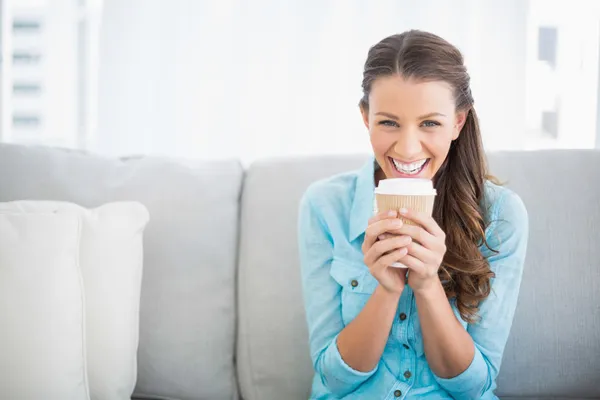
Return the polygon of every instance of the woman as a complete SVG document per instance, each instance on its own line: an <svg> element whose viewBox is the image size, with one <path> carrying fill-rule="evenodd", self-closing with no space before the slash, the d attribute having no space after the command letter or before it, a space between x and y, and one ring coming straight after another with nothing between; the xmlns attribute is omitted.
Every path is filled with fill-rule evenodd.
<svg viewBox="0 0 600 400"><path fill-rule="evenodd" d="M495 399L496 379L515 310L521 279L528 235L527 213L520 198L509 190L493 183L488 176L478 123L463 57L455 47L437 36L419 31L411 31L386 38L370 49L365 66L360 111L370 135L374 156L361 170L333 177L313 184L307 191L301 204L299 236L305 304L309 330L311 355L315 371L311 398L320 399L419 399ZM437 192L433 217L409 210L399 210L417 225L402 224L396 213L372 215L374 188L380 179L416 177L432 179ZM408 269L392 267L397 261Z"/></svg>

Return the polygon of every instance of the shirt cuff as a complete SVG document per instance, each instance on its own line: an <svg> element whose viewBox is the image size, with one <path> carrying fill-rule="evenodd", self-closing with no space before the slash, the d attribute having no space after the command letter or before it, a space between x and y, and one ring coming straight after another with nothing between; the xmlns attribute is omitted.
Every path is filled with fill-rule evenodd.
<svg viewBox="0 0 600 400"><path fill-rule="evenodd" d="M440 386L456 398L461 398L460 394L464 394L469 396L474 395L476 397L464 397L467 398L478 398L486 385L488 380L488 366L480 350L475 345L475 350L474 357L469 367L463 372L457 376L452 378L441 378L434 374L435 378Z"/></svg>
<svg viewBox="0 0 600 400"><path fill-rule="evenodd" d="M378 370L378 365L372 370L368 372L364 372L356 370L349 366L342 358L337 345L337 336L336 336L326 350L324 356L324 363L328 368L331 378L333 378L337 381L342 382L351 386L357 386L359 385L373 375Z"/></svg>

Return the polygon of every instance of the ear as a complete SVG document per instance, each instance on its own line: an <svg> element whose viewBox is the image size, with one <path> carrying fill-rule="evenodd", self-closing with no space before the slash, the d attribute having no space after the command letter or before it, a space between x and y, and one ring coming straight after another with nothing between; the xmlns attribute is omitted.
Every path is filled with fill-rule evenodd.
<svg viewBox="0 0 600 400"><path fill-rule="evenodd" d="M359 106L363 121L364 124L368 131L369 127L369 113L368 109L364 109L366 108L362 105Z"/></svg>
<svg viewBox="0 0 600 400"><path fill-rule="evenodd" d="M468 113L468 109L467 111L461 111L457 112L455 118L455 122L453 131L452 140L456 140L459 137L460 133L466 122L467 117Z"/></svg>

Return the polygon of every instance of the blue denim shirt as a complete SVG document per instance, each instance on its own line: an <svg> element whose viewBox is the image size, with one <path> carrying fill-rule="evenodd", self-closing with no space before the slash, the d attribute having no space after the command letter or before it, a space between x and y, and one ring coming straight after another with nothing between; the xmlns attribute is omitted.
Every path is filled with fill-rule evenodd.
<svg viewBox="0 0 600 400"><path fill-rule="evenodd" d="M420 324L413 292L407 284L400 298L395 319L381 359L371 372L356 371L344 362L337 347L337 337L344 327L358 315L378 284L364 263L361 247L368 222L373 213L374 189L374 161L372 158L361 170L336 176L310 185L301 202L299 221L299 244L304 300L309 332L310 350L315 372L310 399L495 399L496 380L515 311L521 281L528 236L528 216L521 199L509 189L486 182L483 206L488 224L486 235L490 247L499 252L495 253L484 246L479 247L496 275L492 282L492 293L480 305L478 323L468 324L461 319L454 303L450 301L456 316L475 342L475 355L469 367L459 375L450 379L439 378L429 367L425 356Z"/></svg>

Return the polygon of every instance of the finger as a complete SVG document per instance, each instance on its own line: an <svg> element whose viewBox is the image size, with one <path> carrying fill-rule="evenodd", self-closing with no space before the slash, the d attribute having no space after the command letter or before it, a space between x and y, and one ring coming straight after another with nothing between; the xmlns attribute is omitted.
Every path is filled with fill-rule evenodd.
<svg viewBox="0 0 600 400"><path fill-rule="evenodd" d="M426 270L426 266L425 265L422 261L413 256L409 254L405 255L402 259L398 261L405 266L410 270L413 271L418 274L424 274Z"/></svg>
<svg viewBox="0 0 600 400"><path fill-rule="evenodd" d="M392 237L397 236L397 235L392 234L388 233L384 233L378 236L378 240L385 240Z"/></svg>
<svg viewBox="0 0 600 400"><path fill-rule="evenodd" d="M406 247L413 240L408 236L394 236L390 238L385 240L379 241L372 246L367 252L364 257L364 261L366 265L373 265L379 258L387 253L390 253L400 248Z"/></svg>
<svg viewBox="0 0 600 400"><path fill-rule="evenodd" d="M383 211L378 213L369 219L368 225L370 225L374 223L385 219L392 218L397 218L398 214L396 210L393 210L389 211Z"/></svg>
<svg viewBox="0 0 600 400"><path fill-rule="evenodd" d="M419 243L423 246L432 250L436 248L437 239L422 227L417 225L411 225L405 224L395 232L400 234L410 236L414 241Z"/></svg>
<svg viewBox="0 0 600 400"><path fill-rule="evenodd" d="M379 241L373 245L373 251L378 255L377 259L378 258L385 254L389 253L397 249L408 246L412 241L412 237L405 235L401 235L397 236L393 234L390 238L383 240Z"/></svg>
<svg viewBox="0 0 600 400"><path fill-rule="evenodd" d="M418 243L412 242L407 246L408 254L416 258L425 264L439 264L438 259L435 252L431 250L426 248Z"/></svg>
<svg viewBox="0 0 600 400"><path fill-rule="evenodd" d="M407 248L405 247L394 251L379 258L375 264L373 270L376 273L384 269L389 267L396 262L401 259L405 258L407 255Z"/></svg>
<svg viewBox="0 0 600 400"><path fill-rule="evenodd" d="M399 229L403 224L402 220L395 218L391 218L389 219L385 219L375 222L367 227L365 234L365 238L363 244L363 252L368 251L378 239L381 234Z"/></svg>
<svg viewBox="0 0 600 400"><path fill-rule="evenodd" d="M408 236L400 236L394 235L387 239L378 241L371 246L365 254L364 261L365 264L370 266L376 263L379 258L387 253L392 252L400 248L405 247L413 240Z"/></svg>
<svg viewBox="0 0 600 400"><path fill-rule="evenodd" d="M444 236L444 233L437 223L430 215L423 212L404 208L400 210L400 214L405 218L409 219L422 227L433 236Z"/></svg>

